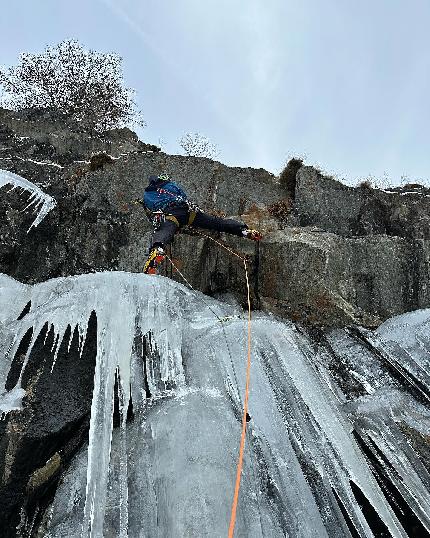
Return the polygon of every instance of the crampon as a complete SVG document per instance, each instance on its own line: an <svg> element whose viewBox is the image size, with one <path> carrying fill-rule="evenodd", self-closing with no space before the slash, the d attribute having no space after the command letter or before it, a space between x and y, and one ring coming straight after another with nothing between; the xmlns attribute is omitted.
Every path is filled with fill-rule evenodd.
<svg viewBox="0 0 430 538"><path fill-rule="evenodd" d="M156 247L151 249L150 253L145 263L143 270L144 274L158 274L159 267L164 260L166 255L164 249L160 247Z"/></svg>

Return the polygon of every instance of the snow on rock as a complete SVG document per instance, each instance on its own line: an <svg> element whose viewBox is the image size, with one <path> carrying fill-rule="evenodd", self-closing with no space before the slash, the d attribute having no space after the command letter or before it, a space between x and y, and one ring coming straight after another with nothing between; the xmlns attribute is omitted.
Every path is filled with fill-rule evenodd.
<svg viewBox="0 0 430 538"><path fill-rule="evenodd" d="M33 326L33 335L16 387L2 396L2 410L7 411L22 391L21 380L36 338L47 322L55 331L57 350L69 325L79 329L81 350L86 339L88 319L93 311L97 317L97 351L88 450L78 455L60 485L50 511L47 538L68 536L115 537L226 536L232 502L240 433L246 362L246 318L236 306L223 304L162 277L116 272L108 272L57 279L26 287L3 275L0 280L1 350L8 350L0 357L3 380L23 336ZM331 349L337 349L339 357L347 356L355 379L363 379L363 394L354 400L333 381L322 352L316 352L311 339L292 324L261 314L252 320L252 367L248 433L235 536L252 537L319 536L342 537L354 534L371 538L380 527L394 537L408 536L397 503L392 501L391 485L417 520L418 529L430 531L429 474L403 436L397 424L407 415L430 431L429 410L403 391L360 342L341 330L329 335ZM112 429L115 374L119 375L120 428ZM130 396L133 403L134 421L126 422ZM17 314L31 301L29 313L17 322ZM364 499L372 510L362 509Z"/></svg>
<svg viewBox="0 0 430 538"><path fill-rule="evenodd" d="M38 226L48 213L52 209L56 206L56 201L42 190L31 182L16 174L5 170L0 170L0 188L4 186L11 185L11 190L18 189L29 192L30 196L25 210L32 208L38 214L28 230L29 231L34 227Z"/></svg>

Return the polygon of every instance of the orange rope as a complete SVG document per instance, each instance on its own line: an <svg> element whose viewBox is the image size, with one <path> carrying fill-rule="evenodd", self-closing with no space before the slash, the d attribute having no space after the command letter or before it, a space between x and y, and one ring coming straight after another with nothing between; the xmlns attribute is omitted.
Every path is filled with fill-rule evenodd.
<svg viewBox="0 0 430 538"><path fill-rule="evenodd" d="M233 538L235 525L241 478L246 434L248 409L251 363L251 312L250 289L246 258L241 256L231 249L219 241L205 234L195 230L198 234L207 238L213 241L224 248L228 251L242 260L244 265L247 289L248 317L248 330L247 357L246 380L244 404L242 423L242 428L238 462L237 466L235 487L233 501L231 511L231 515L228 534L228 538Z"/></svg>
<svg viewBox="0 0 430 538"><path fill-rule="evenodd" d="M243 418L242 419L242 429L238 463L237 468L235 488L228 535L228 538L233 538L236 519L236 515L241 478L243 462L247 421L249 393L251 358L251 313L250 290L246 260L243 259L246 277L248 309L248 349L247 358L246 381Z"/></svg>
<svg viewBox="0 0 430 538"><path fill-rule="evenodd" d="M242 256L229 247L226 246L223 242L219 241L212 237L204 233L197 231L199 230L192 229L194 230L192 231L201 236L211 240L222 247L229 252L243 261L245 261L245 257Z"/></svg>

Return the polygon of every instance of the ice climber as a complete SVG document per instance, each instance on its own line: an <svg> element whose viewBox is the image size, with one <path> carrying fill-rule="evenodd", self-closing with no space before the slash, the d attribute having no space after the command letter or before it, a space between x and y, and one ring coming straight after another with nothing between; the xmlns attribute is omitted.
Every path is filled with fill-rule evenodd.
<svg viewBox="0 0 430 538"><path fill-rule="evenodd" d="M224 219L212 216L201 211L196 205L189 201L184 191L166 175L153 176L149 176L149 183L144 192L143 200L139 201L143 204L146 213L155 228L149 254L144 266L144 273L157 274L157 269L165 258L165 247L171 243L176 232L184 226L198 227L227 233L248 238L257 241L262 239L261 233L256 230L250 229L247 225L232 219Z"/></svg>

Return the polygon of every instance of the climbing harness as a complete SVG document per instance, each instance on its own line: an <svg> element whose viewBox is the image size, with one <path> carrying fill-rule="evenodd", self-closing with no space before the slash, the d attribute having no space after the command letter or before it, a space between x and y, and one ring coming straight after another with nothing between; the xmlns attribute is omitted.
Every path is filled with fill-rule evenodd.
<svg viewBox="0 0 430 538"><path fill-rule="evenodd" d="M246 279L247 295L248 316L247 321L247 351L246 374L245 393L243 410L241 436L238 459L234 492L231 510L231 514L228 533L228 538L233 538L236 519L238 501L243 464L243 460L247 425L248 409L250 382L251 358L251 312L250 287L246 257L242 256L226 245L204 233L195 230L197 234L213 241L229 252L243 261ZM188 285L194 290L194 289L184 276L175 265L171 259L167 257L172 265ZM220 318L212 309L208 304L210 309L218 319L222 323L232 318L230 316Z"/></svg>
<svg viewBox="0 0 430 538"><path fill-rule="evenodd" d="M155 229L158 229L165 220L166 216L164 212L160 210L152 211L146 208L142 200L140 199L134 199L129 202L135 205L139 205L143 206L144 212L147 219Z"/></svg>
<svg viewBox="0 0 430 538"><path fill-rule="evenodd" d="M166 219L166 215L161 211L156 211L152 212L152 213L148 211L148 213L145 211L149 220L154 228L154 229L158 229Z"/></svg>

